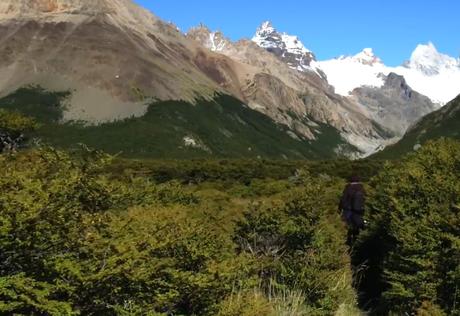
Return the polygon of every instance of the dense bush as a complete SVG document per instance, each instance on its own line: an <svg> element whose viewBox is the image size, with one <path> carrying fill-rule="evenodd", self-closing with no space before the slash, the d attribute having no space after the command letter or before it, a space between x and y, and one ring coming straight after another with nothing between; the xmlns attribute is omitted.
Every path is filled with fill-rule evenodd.
<svg viewBox="0 0 460 316"><path fill-rule="evenodd" d="M232 283L225 281L226 273L231 274L232 266L223 253L229 248L204 225L188 219L174 208L196 202L192 195L176 191L174 186L155 186L145 181L136 179L129 183L110 181L100 170L110 158L97 152L85 151L76 160L64 153L51 150L40 150L16 155L0 156L0 259L0 313L68 315L80 313L87 314L121 314L136 311L143 315L145 311L181 309L192 312L205 311L213 305L209 303ZM156 205L142 210L126 212L131 206L142 205ZM216 269L215 265L224 261L227 269ZM163 211L162 205L177 205ZM223 272L219 274L211 272L212 268ZM244 269L237 268L237 273L244 273Z"/></svg>
<svg viewBox="0 0 460 316"><path fill-rule="evenodd" d="M20 133L20 132L33 130L39 126L35 119L25 116L17 112L13 112L2 109L0 109L0 129L3 130L14 133Z"/></svg>
<svg viewBox="0 0 460 316"><path fill-rule="evenodd" d="M174 314L189 315L263 315L289 315L330 314L342 303L353 306L354 301L347 258L342 239L344 233L337 215L329 212L331 199L321 195L338 195L337 187L326 189L327 180L315 181L309 176L294 185L286 181L263 182L258 180L249 184L247 194L252 199L264 197L236 225L232 222L241 218L233 209L237 207L243 209L252 203L241 199L241 184L237 184L232 196L218 190L216 185L196 187L197 192L177 182L153 183L146 178L127 176L121 177L105 173L113 158L87 148L70 154L50 149L40 149L0 157L0 300L0 313L31 315L146 315ZM260 241L255 251L249 251L248 244L242 241L255 239ZM272 205L270 198L274 193L280 198ZM259 236L252 236L254 229Z"/></svg>
<svg viewBox="0 0 460 316"><path fill-rule="evenodd" d="M139 175L149 177L155 182L160 183L175 180L185 183L197 183L222 181L233 185L237 183L248 185L256 180L263 182L270 182L266 180L286 180L294 176L301 170L306 170L314 177L325 175L347 179L354 174L358 174L365 182L379 173L384 162L373 160L359 160L355 161L345 160L304 161L282 160L247 160L240 159L212 160L201 159L185 160L136 160L118 159L107 168L111 173L120 175Z"/></svg>
<svg viewBox="0 0 460 316"><path fill-rule="evenodd" d="M39 125L34 119L26 116L17 112L13 112L2 109L0 109L0 153L4 152L8 152L15 151L26 142L26 135L23 133L28 133L36 129Z"/></svg>

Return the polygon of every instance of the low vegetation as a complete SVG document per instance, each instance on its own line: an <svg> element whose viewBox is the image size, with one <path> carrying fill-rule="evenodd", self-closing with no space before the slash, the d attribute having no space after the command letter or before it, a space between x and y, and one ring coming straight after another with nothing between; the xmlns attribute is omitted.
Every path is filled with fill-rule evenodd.
<svg viewBox="0 0 460 316"><path fill-rule="evenodd" d="M269 316L284 315L460 315L460 142L442 139L429 143L399 161L387 162L372 160L351 161L345 160L314 161L247 159L205 160L136 160L111 156L83 145L78 149L65 150L35 145L17 152L12 151L0 154L0 314L12 315L265 315ZM366 218L370 224L350 249L345 243L347 233L337 208L337 202L347 178L356 173L362 175L368 194ZM0 110L0 128L6 131L29 135L42 128L31 112L9 109Z"/></svg>

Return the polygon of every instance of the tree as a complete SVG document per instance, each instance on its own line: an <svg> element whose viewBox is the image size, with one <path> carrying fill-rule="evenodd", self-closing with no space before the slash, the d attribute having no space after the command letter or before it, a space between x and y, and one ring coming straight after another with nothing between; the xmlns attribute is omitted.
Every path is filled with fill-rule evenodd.
<svg viewBox="0 0 460 316"><path fill-rule="evenodd" d="M407 156L401 163L394 165L387 165L384 169L372 182L375 192L371 198L371 222L374 223L369 232L361 237L362 246L371 241L370 237L378 234L381 239L380 250L384 252L380 262L383 269L382 277L386 285L380 305L398 314L414 312L425 304L427 306L437 306L453 315L460 315L460 307L458 303L460 296L459 286L460 282L460 210L458 206L460 202L460 143L452 140L443 139L424 145L419 151Z"/></svg>

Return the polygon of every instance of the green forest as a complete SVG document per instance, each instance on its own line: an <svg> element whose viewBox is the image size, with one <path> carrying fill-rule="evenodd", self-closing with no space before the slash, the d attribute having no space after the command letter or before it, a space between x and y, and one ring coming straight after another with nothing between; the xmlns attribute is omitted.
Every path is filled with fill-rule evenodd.
<svg viewBox="0 0 460 316"><path fill-rule="evenodd" d="M214 159L166 160L135 159L110 155L83 145L65 150L37 144L3 153L0 157L0 313L6 315L178 315L262 316L291 315L460 315L460 141L441 138L427 143L417 151L393 161L365 160L315 160ZM365 218L369 224L352 246L346 244L347 228L342 221L337 205L347 178L356 173L364 180L367 193ZM13 111L1 110L0 128L12 135L33 133L41 123Z"/></svg>

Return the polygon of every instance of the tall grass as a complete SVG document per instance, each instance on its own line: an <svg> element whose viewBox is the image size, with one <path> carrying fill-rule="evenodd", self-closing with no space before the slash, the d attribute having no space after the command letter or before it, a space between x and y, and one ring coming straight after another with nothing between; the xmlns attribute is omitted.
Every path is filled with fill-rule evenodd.
<svg viewBox="0 0 460 316"><path fill-rule="evenodd" d="M221 304L221 308L218 315L223 316L299 316L326 315L321 310L306 303L306 291L298 287L291 289L284 287L280 287L275 280L270 280L269 285L265 287L261 284L249 291L235 288L232 294ZM345 302L340 305L334 316L360 316L364 315L356 306L353 302ZM338 286L343 282L338 279Z"/></svg>

